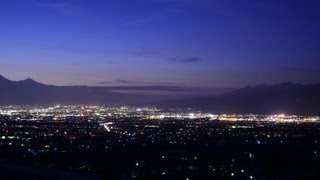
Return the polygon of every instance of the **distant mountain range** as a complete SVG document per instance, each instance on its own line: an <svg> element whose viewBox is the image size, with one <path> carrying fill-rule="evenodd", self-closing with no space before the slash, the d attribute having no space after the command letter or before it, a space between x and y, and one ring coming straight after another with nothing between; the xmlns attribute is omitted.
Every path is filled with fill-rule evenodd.
<svg viewBox="0 0 320 180"><path fill-rule="evenodd" d="M25 80L19 81L12 81L0 76L0 105L17 104L21 105L24 104L70 104L106 104L111 105L120 104L124 104L141 103L156 100L151 97L148 97L140 95L133 95L114 92L109 91L107 88L101 87L74 86L60 86L46 85L35 81L29 78Z"/></svg>
<svg viewBox="0 0 320 180"><path fill-rule="evenodd" d="M242 114L247 113L270 114L277 114L281 113L288 114L315 115L320 115L320 84L309 85L305 85L293 83L284 83L270 86L268 85L248 86L223 95L189 99L169 101L161 104L164 107L189 107L201 110L217 113L238 113Z"/></svg>
<svg viewBox="0 0 320 180"><path fill-rule="evenodd" d="M167 108L171 107L190 108L217 113L250 113L273 114L277 113L294 114L306 114L311 115L316 114L320 114L320 84L306 85L291 83L284 83L270 86L268 85L248 86L226 94L206 97L172 100L168 100L169 97L150 95L137 95L113 92L107 87L68 86L56 86L39 83L29 78L21 81L12 81L0 76L0 105L19 104L17 105L28 104L95 104L99 105L103 104L108 105L125 104L132 105L151 104Z"/></svg>

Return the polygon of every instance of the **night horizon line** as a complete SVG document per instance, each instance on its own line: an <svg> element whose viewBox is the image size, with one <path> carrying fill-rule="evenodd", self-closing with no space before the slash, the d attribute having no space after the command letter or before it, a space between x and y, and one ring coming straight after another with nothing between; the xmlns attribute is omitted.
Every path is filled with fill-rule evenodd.
<svg viewBox="0 0 320 180"><path fill-rule="evenodd" d="M4 79L8 81L15 82L34 81L32 82L49 86L68 87L94 87L92 88L99 87L111 88L132 87L162 87L183 88L207 88L228 89L239 89L247 87L264 86L274 86L284 84L308 85L315 85L320 84L320 82L316 83L305 83L289 81L285 81L277 83L264 83L264 82L252 84L243 85L243 86L239 88L233 87L224 87L204 86L183 86L173 83L163 83L159 82L159 83L154 82L146 83L139 81L131 80L127 80L115 79L114 82L110 81L100 82L98 83L102 85L109 84L125 84L127 83L128 85L113 85L109 86L89 85L80 84L74 85L72 84L66 85L50 84L41 82L30 77L24 79L18 80L13 80L6 77L0 74L0 79ZM129 85L135 82L138 84L140 83L141 85ZM118 82L115 81L120 81ZM129 81L127 82L124 81Z"/></svg>

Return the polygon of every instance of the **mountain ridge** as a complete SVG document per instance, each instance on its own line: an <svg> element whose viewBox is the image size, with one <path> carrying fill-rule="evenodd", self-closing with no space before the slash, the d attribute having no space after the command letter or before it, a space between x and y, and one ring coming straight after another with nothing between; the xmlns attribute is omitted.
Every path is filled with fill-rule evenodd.
<svg viewBox="0 0 320 180"><path fill-rule="evenodd" d="M35 104L111 104L109 105L118 104L135 103L142 102L143 97L136 95L128 95L115 92L108 91L102 88L89 87L85 86L64 86L48 85L40 83L30 78L24 80L16 81L12 81L0 75L0 105L12 105L16 104L19 105L26 104L30 105Z"/></svg>
<svg viewBox="0 0 320 180"><path fill-rule="evenodd" d="M159 106L166 107L174 107L191 108L216 113L227 113L244 114L248 113L269 114L285 113L292 114L320 115L320 84L310 84L304 85L296 83L289 83L287 82L274 85L267 85L247 86L226 94L215 96L210 96L199 98L193 98L182 100L178 100L163 102Z"/></svg>
<svg viewBox="0 0 320 180"><path fill-rule="evenodd" d="M42 84L30 78L19 81L12 81L0 75L0 105L26 104L30 105L35 104L93 104L114 105L118 104L137 105L154 105L165 108L173 107L182 108L192 108L198 110L206 111L214 113L246 113L271 114L278 113L301 114L313 115L314 114L320 114L320 84L303 84L287 82L273 85L262 84L254 86L248 86L220 95L174 100L169 100L158 96L144 95L137 95L114 92L110 90L110 87L71 86L59 86Z"/></svg>

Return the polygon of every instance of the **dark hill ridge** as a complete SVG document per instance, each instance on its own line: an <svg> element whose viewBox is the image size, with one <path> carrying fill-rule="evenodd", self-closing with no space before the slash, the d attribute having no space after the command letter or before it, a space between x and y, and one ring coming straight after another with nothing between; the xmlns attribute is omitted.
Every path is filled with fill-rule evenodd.
<svg viewBox="0 0 320 180"><path fill-rule="evenodd" d="M0 85L4 85L8 83L12 83L14 82L7 79L1 75L0 76Z"/></svg>
<svg viewBox="0 0 320 180"><path fill-rule="evenodd" d="M284 83L270 86L268 85L248 86L223 95L200 98L195 98L182 100L170 101L162 105L169 107L189 107L201 110L217 113L242 113L240 114L248 113L273 114L280 113L293 114L320 115L320 84L309 85L305 85L293 83Z"/></svg>
<svg viewBox="0 0 320 180"><path fill-rule="evenodd" d="M12 81L0 76L0 105L17 104L59 104L111 104L109 105L118 104L122 104L139 103L143 102L143 100L147 101L145 97L136 95L130 95L107 91L106 89L97 87L75 86L59 86L47 85L39 83L29 78L25 80L19 81Z"/></svg>
<svg viewBox="0 0 320 180"><path fill-rule="evenodd" d="M34 80L30 78L27 78L27 79L19 81L21 83L31 85L44 85L40 83L39 83Z"/></svg>
<svg viewBox="0 0 320 180"><path fill-rule="evenodd" d="M154 102L153 104L165 107L187 107L215 113L247 113L270 114L280 113L293 114L304 114L311 115L315 114L320 115L320 84L309 85L305 85L293 83L285 83L274 85L268 85L248 86L223 95L177 100L173 100L167 101L164 97L148 95L145 96L119 93L110 91L113 87L98 87L76 86L61 86L47 85L37 82L30 78L20 81L12 81L7 79L0 75L0 105L19 104L94 104L114 105L117 104L139 105ZM162 100L162 103L156 103Z"/></svg>

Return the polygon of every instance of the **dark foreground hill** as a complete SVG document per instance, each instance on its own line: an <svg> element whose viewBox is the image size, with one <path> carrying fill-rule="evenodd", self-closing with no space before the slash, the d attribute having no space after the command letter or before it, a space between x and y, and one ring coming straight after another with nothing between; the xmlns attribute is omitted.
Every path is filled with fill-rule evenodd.
<svg viewBox="0 0 320 180"><path fill-rule="evenodd" d="M160 104L165 107L188 107L218 113L250 113L273 114L277 113L294 114L305 114L309 115L320 114L320 84L310 85L304 85L292 83L284 83L270 86L268 85L250 86L239 89L233 92L218 96L214 96L201 98L194 98L190 99L170 101Z"/></svg>

